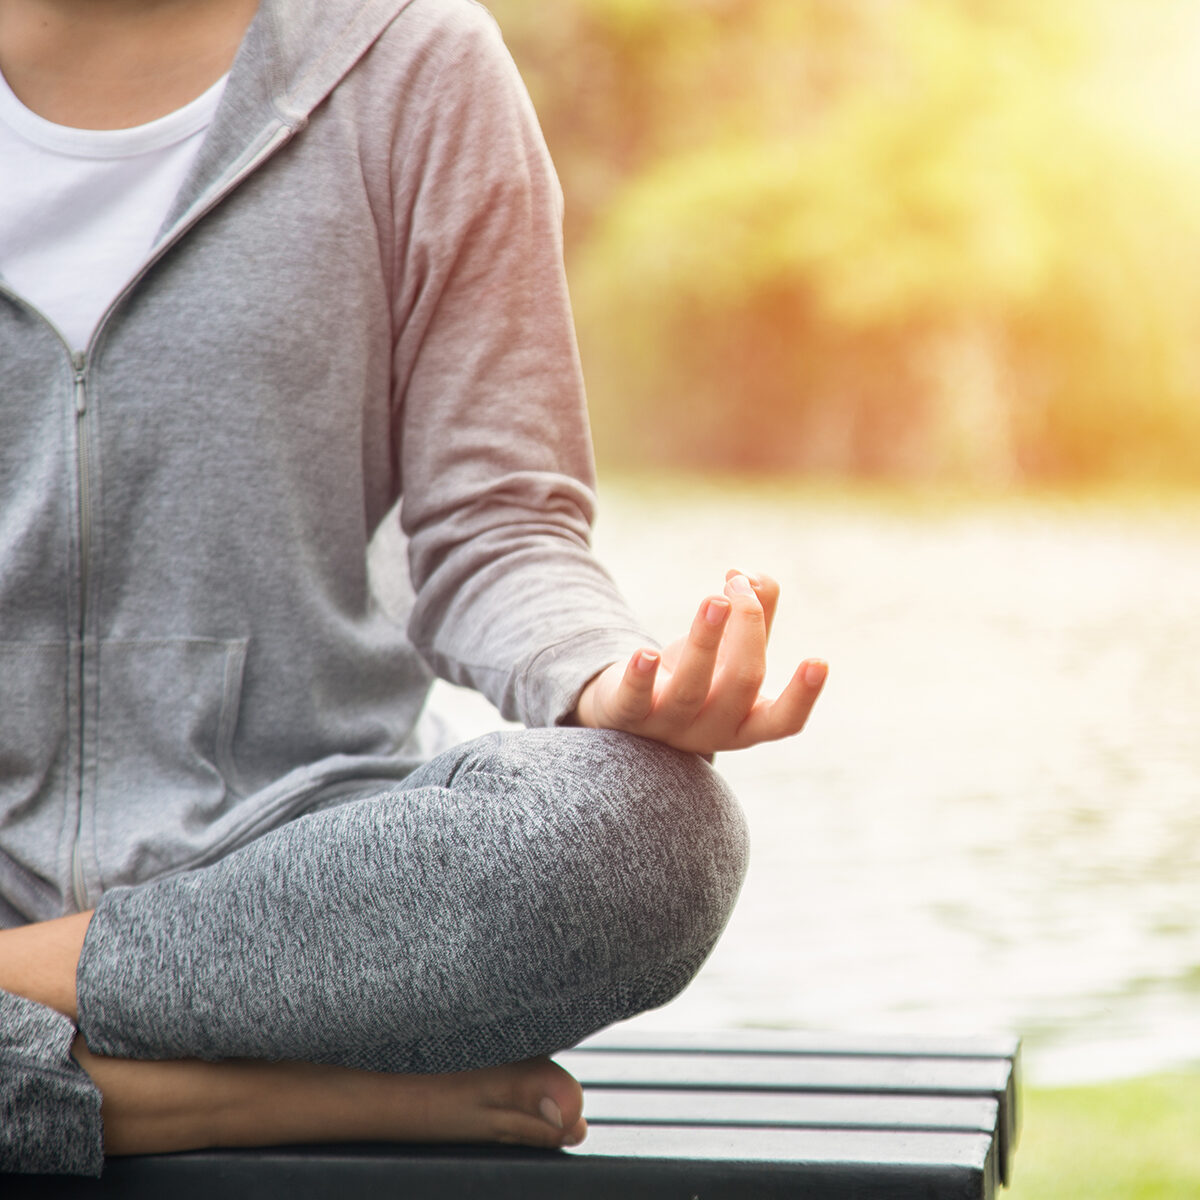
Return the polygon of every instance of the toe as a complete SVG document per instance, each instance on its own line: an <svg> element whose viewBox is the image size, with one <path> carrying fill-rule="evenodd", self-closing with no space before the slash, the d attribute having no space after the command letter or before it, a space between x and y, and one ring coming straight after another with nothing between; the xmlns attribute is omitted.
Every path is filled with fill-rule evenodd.
<svg viewBox="0 0 1200 1200"><path fill-rule="evenodd" d="M583 1110L583 1091L578 1081L558 1064L548 1060L539 1060L538 1084L543 1089L538 1109L544 1117L551 1108L560 1119L559 1129L572 1131L581 1121ZM543 1111L543 1101L549 1102Z"/></svg>
<svg viewBox="0 0 1200 1200"><path fill-rule="evenodd" d="M546 1058L538 1058L517 1064L512 1078L513 1086L510 1102L512 1106L537 1117L554 1128L558 1132L574 1129L581 1118L583 1107L583 1093L579 1082L560 1066Z"/></svg>
<svg viewBox="0 0 1200 1200"><path fill-rule="evenodd" d="M588 1128L586 1119L580 1118L572 1128L564 1132L561 1143L565 1147L573 1147L582 1143L587 1136Z"/></svg>
<svg viewBox="0 0 1200 1200"><path fill-rule="evenodd" d="M506 1079L505 1095L495 1097L496 1119L502 1125L498 1136L531 1145L552 1146L578 1143L586 1133L586 1124L582 1119L583 1095L581 1086L568 1072L548 1059L540 1057L502 1069Z"/></svg>

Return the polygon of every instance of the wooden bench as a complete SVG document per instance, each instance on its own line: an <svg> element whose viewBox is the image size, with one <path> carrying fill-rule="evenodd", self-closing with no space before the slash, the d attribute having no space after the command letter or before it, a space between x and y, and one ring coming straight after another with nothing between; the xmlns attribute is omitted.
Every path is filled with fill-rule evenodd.
<svg viewBox="0 0 1200 1200"><path fill-rule="evenodd" d="M110 1160L100 1181L12 1176L0 1181L4 1197L146 1200L342 1200L351 1197L393 1197L409 1200L497 1200L725 1200L732 1197L879 1200L989 1200L1009 1180L1018 1127L1017 1096L1018 1043L1013 1039L901 1039L761 1032L673 1035L617 1029L555 1057L585 1085L589 1138L575 1151L548 1152L502 1147L394 1146L330 1146L194 1153Z"/></svg>

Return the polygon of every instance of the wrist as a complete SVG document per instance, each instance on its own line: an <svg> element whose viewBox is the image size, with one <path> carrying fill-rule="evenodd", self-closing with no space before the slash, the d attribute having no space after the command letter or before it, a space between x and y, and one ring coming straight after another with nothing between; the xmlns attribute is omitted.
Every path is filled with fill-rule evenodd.
<svg viewBox="0 0 1200 1200"><path fill-rule="evenodd" d="M601 669L584 684L578 696L574 707L562 722L566 725L589 728L598 728L603 727L597 715L597 694L602 677L610 670L620 665L613 663Z"/></svg>

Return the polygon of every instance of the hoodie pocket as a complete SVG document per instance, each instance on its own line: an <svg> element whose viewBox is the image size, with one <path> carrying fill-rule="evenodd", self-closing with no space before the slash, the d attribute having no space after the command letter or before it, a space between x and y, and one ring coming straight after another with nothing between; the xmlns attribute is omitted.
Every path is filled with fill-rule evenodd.
<svg viewBox="0 0 1200 1200"><path fill-rule="evenodd" d="M62 822L62 800L66 779L68 744L68 647L66 643L0 642L0 844L8 855L43 879L52 878Z"/></svg>
<svg viewBox="0 0 1200 1200"><path fill-rule="evenodd" d="M97 768L93 824L98 865L106 885L144 881L194 857L228 822L232 805L240 798L232 756L248 640L182 639L103 641L99 649L99 686L96 753Z"/></svg>

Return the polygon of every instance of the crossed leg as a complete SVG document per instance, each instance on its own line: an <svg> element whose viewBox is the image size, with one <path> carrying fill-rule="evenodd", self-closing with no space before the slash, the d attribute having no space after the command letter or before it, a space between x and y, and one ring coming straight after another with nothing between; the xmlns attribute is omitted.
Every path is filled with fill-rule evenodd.
<svg viewBox="0 0 1200 1200"><path fill-rule="evenodd" d="M101 1092L105 1153L111 1155L158 1153L222 1146L245 1146L341 1140L503 1142L549 1148L579 1144L586 1132L580 1085L565 1071L544 1057L482 1069L431 1075L393 1074L322 1064L245 1060L134 1060L93 1055L82 1036L75 1037L72 1054ZM77 1019L76 970L91 912L0 932L0 988Z"/></svg>
<svg viewBox="0 0 1200 1200"><path fill-rule="evenodd" d="M701 760L643 740L603 731L554 730L490 736L438 757L395 790L316 812L274 830L207 868L106 894L95 911L0 933L0 988L62 1012L79 1026L74 1055L102 1092L105 1150L112 1153L317 1140L507 1141L547 1147L574 1144L585 1134L580 1085L546 1057L602 1026L671 998L697 971L728 917L745 865L745 827L727 789Z"/></svg>

